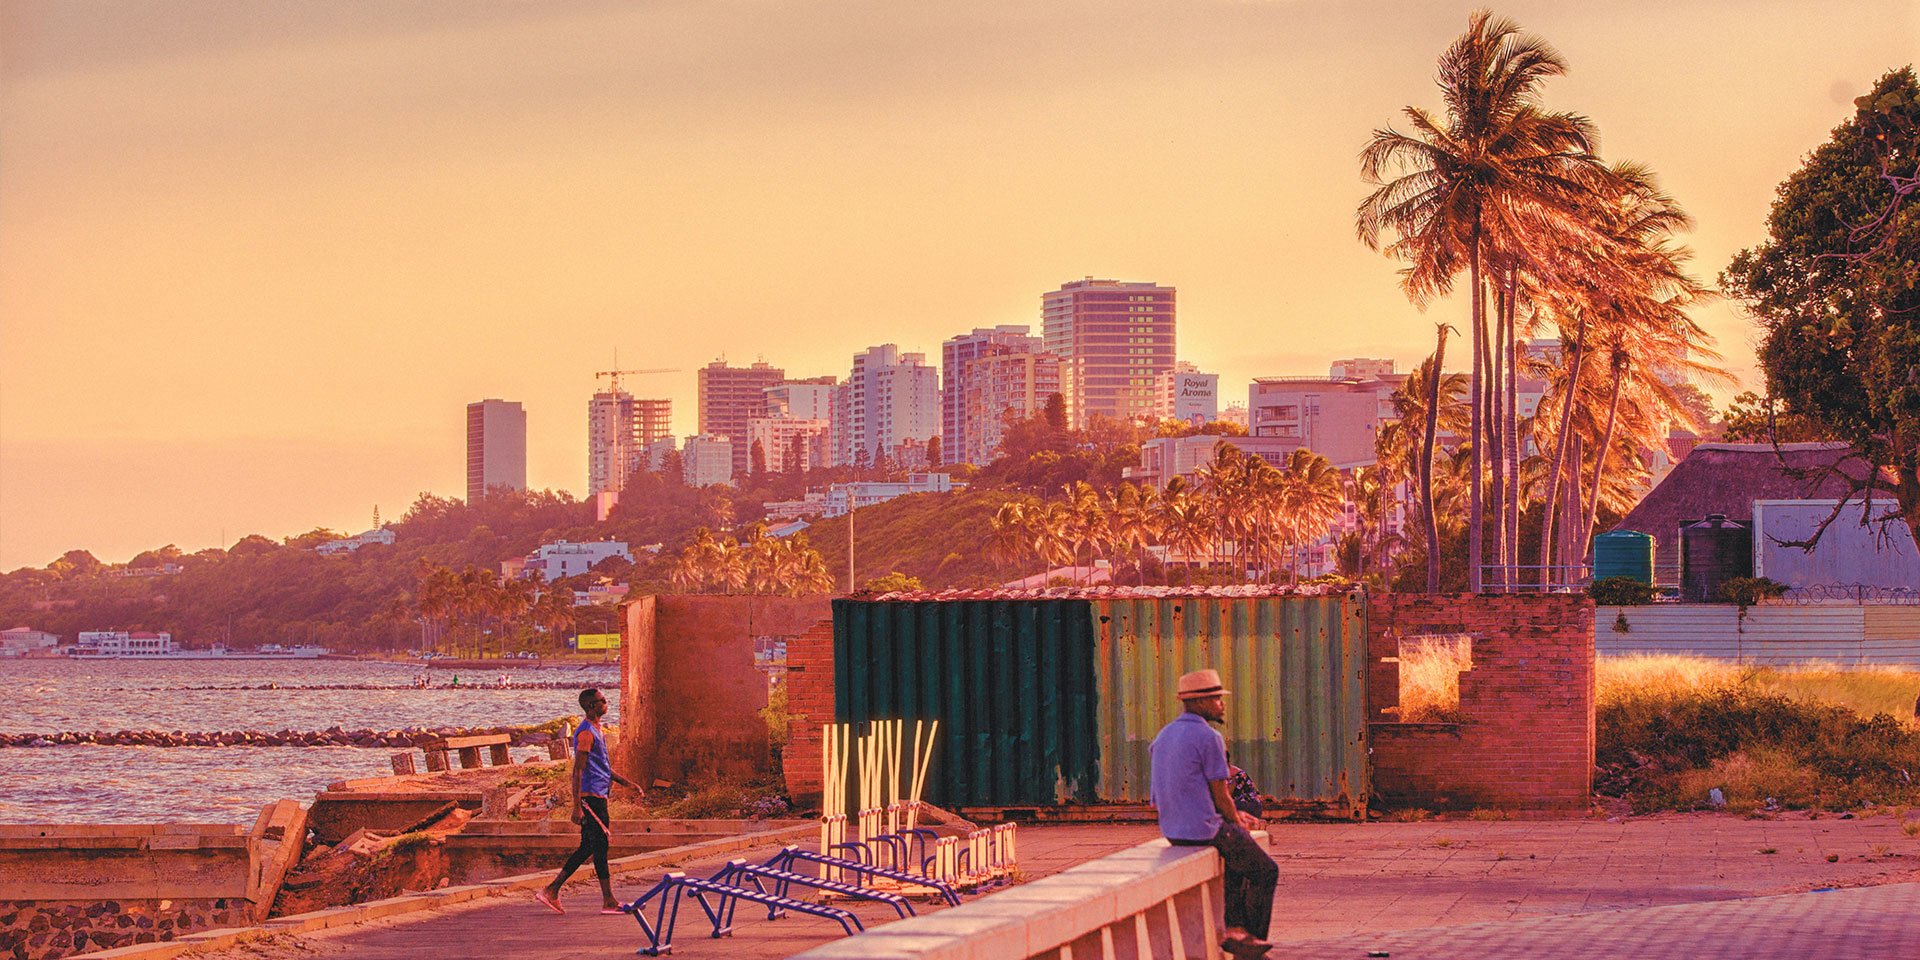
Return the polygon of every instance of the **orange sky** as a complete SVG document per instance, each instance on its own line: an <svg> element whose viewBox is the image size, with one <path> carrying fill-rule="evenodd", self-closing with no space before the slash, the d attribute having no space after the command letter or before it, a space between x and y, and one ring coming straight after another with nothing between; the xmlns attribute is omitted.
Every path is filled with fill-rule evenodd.
<svg viewBox="0 0 1920 960"><path fill-rule="evenodd" d="M464 492L464 403L489 396L526 403L531 484L584 491L585 401L617 348L623 365L685 368L631 386L675 399L677 431L693 430L694 368L716 357L771 360L797 375L844 374L852 352L879 341L936 354L941 339L977 325L1036 321L1041 291L1087 274L1177 285L1181 356L1220 373L1229 400L1254 376L1321 373L1334 356L1392 356L1405 364L1430 349L1431 323L1404 302L1390 263L1353 240L1357 148L1405 103L1436 106L1431 65L1471 9L1427 2L776 2L367 3L0 0L0 569L42 564L76 546L115 562L169 541L191 551L245 535L364 528L375 505L393 518L421 491ZM1850 99L1920 48L1920 3L1632 2L1506 4L1498 9L1558 46L1574 71L1549 87L1549 104L1593 117L1607 158L1647 161L1701 223L1692 239L1705 278L1759 238L1774 186L1851 111ZM1749 325L1726 305L1701 312L1737 375L1754 383Z"/></svg>

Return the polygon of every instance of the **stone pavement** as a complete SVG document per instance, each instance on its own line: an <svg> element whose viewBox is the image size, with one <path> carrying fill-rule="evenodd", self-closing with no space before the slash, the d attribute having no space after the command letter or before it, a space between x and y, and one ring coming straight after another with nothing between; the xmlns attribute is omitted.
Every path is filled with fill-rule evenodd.
<svg viewBox="0 0 1920 960"><path fill-rule="evenodd" d="M1391 934L1283 943L1268 955L1273 960L1331 960L1385 956L1400 960L1677 960L1903 960L1920 956L1920 882L1593 913L1540 919L1397 931Z"/></svg>
<svg viewBox="0 0 1920 960"><path fill-rule="evenodd" d="M1920 840L1905 836L1895 818L1747 820L1719 813L1605 821L1463 821L1351 824L1275 824L1271 849L1282 867L1273 928L1276 958L1363 957L1375 949L1397 958L1564 957L1920 958L1920 882L1920 857ZM569 915L556 917L524 896L479 900L427 913L234 949L222 955L233 958L332 957L398 960L473 953L496 957L625 957L644 942L631 918L598 916L591 886L577 883L568 890ZM697 908L689 906L673 954L684 957L777 958L841 936L836 924L804 916L770 923L741 911L736 936L722 943L704 938ZM1151 825L1066 825L1021 828L1022 870L1034 878L1157 836ZM615 885L622 899L635 897L659 875L655 871ZM893 912L876 904L855 909L869 926L888 921ZM687 864L692 875L717 864Z"/></svg>

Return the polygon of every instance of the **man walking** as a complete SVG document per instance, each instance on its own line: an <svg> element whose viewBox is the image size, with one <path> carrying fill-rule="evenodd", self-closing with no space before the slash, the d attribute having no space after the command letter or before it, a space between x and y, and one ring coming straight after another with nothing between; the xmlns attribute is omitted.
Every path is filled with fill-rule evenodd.
<svg viewBox="0 0 1920 960"><path fill-rule="evenodd" d="M1187 673L1178 679L1177 692L1185 711L1161 730L1150 746L1151 799L1157 810L1162 833L1175 846L1214 846L1224 861L1225 939L1221 946L1238 958L1263 957L1272 946L1267 938L1278 868L1249 833L1260 826L1260 820L1236 809L1228 790L1230 774L1223 737L1208 725L1224 723L1226 690L1217 671L1209 669Z"/></svg>
<svg viewBox="0 0 1920 960"><path fill-rule="evenodd" d="M561 887L586 860L592 858L603 897L603 914L618 914L620 905L612 893L608 861L610 821L607 797L612 783L617 782L637 791L637 785L611 769L600 721L609 708L605 696L595 687L582 690L578 699L583 712L583 720L574 736L573 793L574 798L571 819L582 828L580 844L551 883L535 894L536 899L557 913L565 913L558 900Z"/></svg>

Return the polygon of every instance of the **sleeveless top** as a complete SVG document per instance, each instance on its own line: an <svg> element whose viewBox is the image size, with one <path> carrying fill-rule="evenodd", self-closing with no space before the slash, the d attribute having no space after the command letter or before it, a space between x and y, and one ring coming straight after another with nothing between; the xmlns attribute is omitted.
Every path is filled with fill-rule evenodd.
<svg viewBox="0 0 1920 960"><path fill-rule="evenodd" d="M575 736L574 746L578 753L577 737L580 730L591 734L592 744L586 755L586 764L580 789L583 795L607 798L612 781L612 773L602 732L596 723L583 721Z"/></svg>

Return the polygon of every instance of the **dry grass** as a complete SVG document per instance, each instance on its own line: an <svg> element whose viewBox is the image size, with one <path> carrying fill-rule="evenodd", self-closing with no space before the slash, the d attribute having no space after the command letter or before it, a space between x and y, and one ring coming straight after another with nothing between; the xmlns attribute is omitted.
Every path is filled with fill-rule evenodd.
<svg viewBox="0 0 1920 960"><path fill-rule="evenodd" d="M1687 809L1703 806L1711 788L1721 788L1730 812L1752 812L1772 800L1783 808L1856 809L1873 804L1910 802L1920 797L1913 775L1920 770L1920 731L1913 725L1913 697L1920 692L1920 672L1885 668L1850 668L1821 664L1766 668L1677 656L1634 656L1601 660L1598 668L1599 764L1604 792L1629 799L1636 810Z"/></svg>
<svg viewBox="0 0 1920 960"><path fill-rule="evenodd" d="M1920 671L1897 667L1849 667L1812 663L1789 666L1761 666L1733 664L1703 658L1673 655L1634 655L1599 659L1597 674L1598 700L1602 706L1630 698L1690 694L1725 688L1738 688L1784 696L1793 699L1846 708L1865 718L1883 714L1902 720L1914 717L1916 699L1920 697Z"/></svg>
<svg viewBox="0 0 1920 960"><path fill-rule="evenodd" d="M1471 669L1471 643L1468 637L1421 637L1401 642L1399 653L1400 702L1398 719L1403 722L1458 722L1460 718L1458 681L1460 673Z"/></svg>

